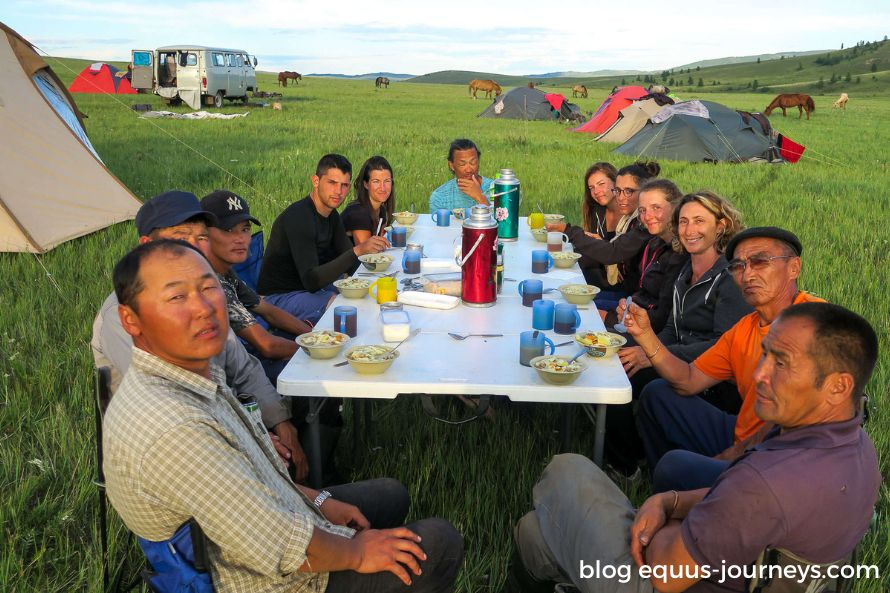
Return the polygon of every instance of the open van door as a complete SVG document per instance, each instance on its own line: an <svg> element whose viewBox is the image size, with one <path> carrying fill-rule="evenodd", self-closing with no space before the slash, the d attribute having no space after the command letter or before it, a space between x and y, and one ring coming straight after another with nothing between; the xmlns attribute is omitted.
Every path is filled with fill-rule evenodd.
<svg viewBox="0 0 890 593"><path fill-rule="evenodd" d="M153 52L149 50L132 50L131 65L132 63L131 86L135 89L153 89L154 85L154 61Z"/></svg>

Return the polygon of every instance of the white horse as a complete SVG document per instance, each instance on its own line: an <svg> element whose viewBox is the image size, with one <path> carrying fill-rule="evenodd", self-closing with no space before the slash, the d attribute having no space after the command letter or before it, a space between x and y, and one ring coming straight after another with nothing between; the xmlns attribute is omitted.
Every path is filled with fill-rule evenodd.
<svg viewBox="0 0 890 593"><path fill-rule="evenodd" d="M840 97L833 103L833 108L838 108L845 109L846 104L849 98L847 93L841 93Z"/></svg>

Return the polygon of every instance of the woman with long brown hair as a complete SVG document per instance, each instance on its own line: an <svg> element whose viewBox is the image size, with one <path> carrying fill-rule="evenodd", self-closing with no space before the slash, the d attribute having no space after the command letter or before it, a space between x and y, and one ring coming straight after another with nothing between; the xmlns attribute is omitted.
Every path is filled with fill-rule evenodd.
<svg viewBox="0 0 890 593"><path fill-rule="evenodd" d="M392 222L396 196L392 167L383 156L373 156L366 160L354 181L355 199L344 210L341 215L345 229L355 244L360 244Z"/></svg>

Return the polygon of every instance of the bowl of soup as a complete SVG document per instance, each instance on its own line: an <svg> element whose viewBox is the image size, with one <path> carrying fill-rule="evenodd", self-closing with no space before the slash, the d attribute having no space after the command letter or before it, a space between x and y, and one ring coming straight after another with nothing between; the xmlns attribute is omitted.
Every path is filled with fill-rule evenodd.
<svg viewBox="0 0 890 593"><path fill-rule="evenodd" d="M394 217L400 224L405 225L410 225L414 223L418 218L418 214L413 212L405 211L394 213Z"/></svg>
<svg viewBox="0 0 890 593"><path fill-rule="evenodd" d="M623 335L605 331L583 331L575 334L575 339L577 343L587 349L587 354L596 358L607 358L612 356L618 352L618 350L626 344L627 340Z"/></svg>
<svg viewBox="0 0 890 593"><path fill-rule="evenodd" d="M532 358L530 361L530 366L535 369L543 380L554 385L565 385L573 383L580 376L583 371L587 369L587 364L579 360L569 362L572 357L564 355L545 355Z"/></svg>
<svg viewBox="0 0 890 593"><path fill-rule="evenodd" d="M550 255L553 258L555 267L560 268L570 268L581 258L581 254L575 252L565 251L560 251L558 252L551 252Z"/></svg>
<svg viewBox="0 0 890 593"><path fill-rule="evenodd" d="M360 278L346 278L335 281L333 284L345 298L358 299L364 298L368 293L371 282L368 280Z"/></svg>
<svg viewBox="0 0 890 593"><path fill-rule="evenodd" d="M357 346L349 349L345 355L346 359L351 367L359 374L375 375L384 373L393 363L398 357L400 353L390 346L382 345L368 345L364 346Z"/></svg>
<svg viewBox="0 0 890 593"><path fill-rule="evenodd" d="M329 359L334 357L340 352L342 348L350 339L347 334L330 330L322 330L302 334L296 337L296 343L308 353L310 357L317 359Z"/></svg>
<svg viewBox="0 0 890 593"><path fill-rule="evenodd" d="M365 268L373 272L385 272L393 262L393 257L389 255L381 253L376 254L366 254L359 256L359 259Z"/></svg>
<svg viewBox="0 0 890 593"><path fill-rule="evenodd" d="M559 291L567 302L582 306L589 305L590 303L600 291L599 287L583 284L567 284L559 287Z"/></svg>

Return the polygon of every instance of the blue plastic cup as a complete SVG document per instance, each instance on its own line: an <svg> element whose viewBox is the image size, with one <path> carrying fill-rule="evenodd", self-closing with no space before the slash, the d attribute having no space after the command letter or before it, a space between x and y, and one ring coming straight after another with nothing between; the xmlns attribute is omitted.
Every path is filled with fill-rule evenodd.
<svg viewBox="0 0 890 593"><path fill-rule="evenodd" d="M357 308L354 306L338 306L334 308L333 317L333 322L334 330L348 335L355 338L357 334Z"/></svg>
<svg viewBox="0 0 890 593"><path fill-rule="evenodd" d="M554 264L554 260L546 250L534 250L532 253L532 272L539 274L547 273Z"/></svg>
<svg viewBox="0 0 890 593"><path fill-rule="evenodd" d="M576 332L581 323L580 315L575 304L565 303L557 303L554 309L554 324L553 328L556 334L572 334Z"/></svg>
<svg viewBox="0 0 890 593"><path fill-rule="evenodd" d="M407 249L403 255L402 262L403 271L407 274L420 274L421 270L421 259L422 253L419 251L409 251Z"/></svg>
<svg viewBox="0 0 890 593"><path fill-rule="evenodd" d="M530 307L534 301L542 298L543 290L543 282L535 279L526 279L518 284L518 291L522 299L523 306Z"/></svg>
<svg viewBox="0 0 890 593"><path fill-rule="evenodd" d="M404 227L392 227L389 233L389 238L390 242L393 247L405 247L407 242L407 229Z"/></svg>
<svg viewBox="0 0 890 593"><path fill-rule="evenodd" d="M546 337L542 332L528 331L520 333L520 354L519 363L525 366L530 366L530 362L534 357L544 355L546 346L549 345L551 356L555 351L555 346L553 341Z"/></svg>
<svg viewBox="0 0 890 593"><path fill-rule="evenodd" d="M431 217L433 221L437 226L442 227L446 227L450 226L450 218L451 214L450 210L442 208L435 211L431 213Z"/></svg>
<svg viewBox="0 0 890 593"><path fill-rule="evenodd" d="M533 302L532 307L532 328L540 330L551 330L554 328L555 302L550 300L540 299Z"/></svg>

